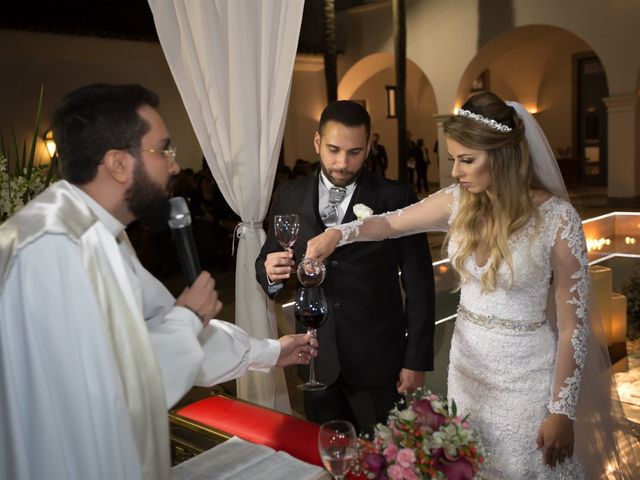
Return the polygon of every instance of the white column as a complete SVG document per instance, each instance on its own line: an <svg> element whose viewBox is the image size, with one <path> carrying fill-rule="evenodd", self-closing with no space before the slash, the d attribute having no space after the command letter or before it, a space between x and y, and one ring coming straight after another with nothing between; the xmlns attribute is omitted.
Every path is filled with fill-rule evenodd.
<svg viewBox="0 0 640 480"><path fill-rule="evenodd" d="M437 123L438 153L439 179L439 188L443 188L452 184L456 181L454 179L451 175L452 163L448 161L448 156L445 137L443 127L443 122L450 118L452 114L450 113L438 113L433 115Z"/></svg>
<svg viewBox="0 0 640 480"><path fill-rule="evenodd" d="M629 95L608 97L603 99L608 111L608 181L607 196L611 198L628 199L640 196L640 131L638 95Z"/></svg>

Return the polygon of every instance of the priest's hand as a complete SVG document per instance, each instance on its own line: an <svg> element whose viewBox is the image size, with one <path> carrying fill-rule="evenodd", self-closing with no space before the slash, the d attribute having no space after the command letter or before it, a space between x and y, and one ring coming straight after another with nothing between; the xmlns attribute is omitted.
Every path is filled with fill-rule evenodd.
<svg viewBox="0 0 640 480"><path fill-rule="evenodd" d="M556 464L563 463L565 459L572 457L573 453L574 441L573 421L567 416L560 414L550 414L543 422L538 432L537 443L538 448L543 448L543 457L545 464L555 469Z"/></svg>
<svg viewBox="0 0 640 480"><path fill-rule="evenodd" d="M279 339L281 350L276 366L281 367L298 364L308 364L310 360L311 356L317 356L317 348L318 344L317 339L313 338L309 332L305 334L301 334L285 335Z"/></svg>
<svg viewBox="0 0 640 480"><path fill-rule="evenodd" d="M222 302L219 301L217 292L215 289L215 281L207 271L202 271L196 279L192 286L185 289L177 299L174 305L184 307L190 310L200 317L203 324L216 317L222 308Z"/></svg>
<svg viewBox="0 0 640 480"><path fill-rule="evenodd" d="M399 379L397 383L397 389L398 393L402 393L409 392L413 391L420 387L424 387L425 377L425 372L421 371L416 371L404 368L400 372Z"/></svg>
<svg viewBox="0 0 640 480"><path fill-rule="evenodd" d="M306 258L314 258L323 261L333 253L342 237L342 232L335 229L328 229L321 234L311 239L307 243L307 247L305 255Z"/></svg>

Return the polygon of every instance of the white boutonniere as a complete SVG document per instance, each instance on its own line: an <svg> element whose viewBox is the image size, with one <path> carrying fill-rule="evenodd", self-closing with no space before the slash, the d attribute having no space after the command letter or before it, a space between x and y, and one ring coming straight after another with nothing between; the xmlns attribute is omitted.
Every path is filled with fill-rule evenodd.
<svg viewBox="0 0 640 480"><path fill-rule="evenodd" d="M353 206L353 211L357 219L360 220L364 219L373 215L373 210L369 207L363 204L357 204Z"/></svg>

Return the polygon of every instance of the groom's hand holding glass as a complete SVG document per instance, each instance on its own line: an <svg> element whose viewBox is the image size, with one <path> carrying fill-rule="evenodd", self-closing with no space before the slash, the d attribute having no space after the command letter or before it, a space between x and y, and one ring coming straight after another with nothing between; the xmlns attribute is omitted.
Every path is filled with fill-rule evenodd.
<svg viewBox="0 0 640 480"><path fill-rule="evenodd" d="M265 269L268 280L272 283L283 281L289 278L295 265L293 258L293 246L297 240L300 226L299 218L297 214L280 214L274 216L274 230L277 241L283 247L284 251L280 252L273 252L268 254L265 260Z"/></svg>
<svg viewBox="0 0 640 480"><path fill-rule="evenodd" d="M289 279L295 267L295 262L293 258L293 252L289 250L278 252L274 252L267 254L264 264L268 280L274 283Z"/></svg>

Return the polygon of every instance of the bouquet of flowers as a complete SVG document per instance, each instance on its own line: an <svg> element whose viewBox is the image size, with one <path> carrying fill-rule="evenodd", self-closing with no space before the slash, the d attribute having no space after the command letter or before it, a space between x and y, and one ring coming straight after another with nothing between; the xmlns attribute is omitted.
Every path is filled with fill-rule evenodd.
<svg viewBox="0 0 640 480"><path fill-rule="evenodd" d="M353 469L354 476L362 478L384 480L457 479L473 479L484 460L484 451L478 436L466 417L457 416L455 402L452 403L450 412L446 402L437 395L419 388L414 392L407 394L390 413L386 425L380 424L376 426L373 439L360 438L358 465Z"/></svg>
<svg viewBox="0 0 640 480"><path fill-rule="evenodd" d="M0 224L12 215L26 203L46 188L52 179L56 179L50 173L49 167L37 165L32 167L30 172L27 166L14 173L10 172L8 161L0 151Z"/></svg>
<svg viewBox="0 0 640 480"><path fill-rule="evenodd" d="M36 160L36 145L39 134L40 118L43 99L43 86L41 88L37 106L35 124L30 146L28 150L26 140L24 142L21 149L19 149L17 140L13 134L13 148L7 148L1 131L0 134L0 224L12 215L26 203L43 191L50 183L56 180L56 165L57 155L53 152L51 165L42 164Z"/></svg>

